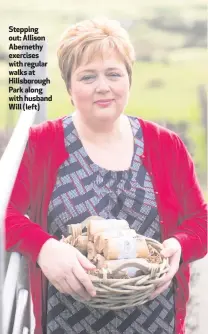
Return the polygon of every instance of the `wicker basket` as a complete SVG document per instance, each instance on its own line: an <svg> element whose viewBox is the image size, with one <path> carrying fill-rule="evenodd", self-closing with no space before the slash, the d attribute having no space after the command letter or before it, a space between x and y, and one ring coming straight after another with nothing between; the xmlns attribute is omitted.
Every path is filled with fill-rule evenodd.
<svg viewBox="0 0 208 334"><path fill-rule="evenodd" d="M88 272L88 274L96 290L96 296L87 301L82 299L78 295L73 295L74 299L81 302L90 307L112 310L118 310L130 307L141 305L147 302L158 284L169 269L168 258L160 257L161 262L159 264L149 262L145 259L137 259L136 263L133 259L126 260L126 263L117 267L113 271L109 272L105 269ZM138 269L136 277L122 279L108 278L110 272L110 278L120 271L129 267L134 267ZM153 239L145 237L147 244L159 255L159 254L163 247L161 243ZM83 236L87 234L82 232L82 227L80 223L78 228L77 224L75 230L74 226L71 231L73 237L77 237L81 232Z"/></svg>

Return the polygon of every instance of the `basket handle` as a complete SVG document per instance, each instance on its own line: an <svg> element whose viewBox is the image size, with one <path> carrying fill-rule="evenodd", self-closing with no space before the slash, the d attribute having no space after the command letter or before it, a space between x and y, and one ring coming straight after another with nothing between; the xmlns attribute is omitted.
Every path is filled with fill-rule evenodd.
<svg viewBox="0 0 208 334"><path fill-rule="evenodd" d="M147 274L151 271L151 267L147 262L146 264L146 260L144 263L141 259L141 262L136 262L133 260L127 260L126 263L124 263L120 265L116 268L112 270L112 274L115 274L119 272L119 271L129 267L132 267L137 268L143 272L145 273L143 274Z"/></svg>

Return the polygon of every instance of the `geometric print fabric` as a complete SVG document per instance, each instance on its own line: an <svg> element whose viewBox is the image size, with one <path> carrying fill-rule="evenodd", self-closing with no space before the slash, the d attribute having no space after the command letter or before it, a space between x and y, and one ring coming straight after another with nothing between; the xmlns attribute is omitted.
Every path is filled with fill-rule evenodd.
<svg viewBox="0 0 208 334"><path fill-rule="evenodd" d="M60 239L62 235L67 236L67 225L79 223L91 215L97 215L107 219L125 219L136 232L160 241L160 220L157 210L154 191L150 176L142 164L140 157L143 153L144 145L141 127L137 118L129 117L134 137L134 153L130 169L123 171L109 171L93 163L83 147L73 123L72 116L66 116L63 121L66 148L70 154L68 159L59 167L56 182L49 205L48 216L48 231ZM82 303L78 302L71 297L60 293L48 282L47 320L47 334L64 334L73 333L77 334L110 333L121 334L119 333L161 334L166 333L173 334L175 317L174 304L174 291L173 284L162 294L152 301L140 306L117 311L111 311L87 307Z"/></svg>

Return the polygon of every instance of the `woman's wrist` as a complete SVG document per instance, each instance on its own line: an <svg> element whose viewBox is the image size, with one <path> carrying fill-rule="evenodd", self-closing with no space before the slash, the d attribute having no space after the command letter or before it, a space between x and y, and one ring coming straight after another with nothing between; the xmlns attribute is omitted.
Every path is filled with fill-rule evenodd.
<svg viewBox="0 0 208 334"><path fill-rule="evenodd" d="M47 252L47 250L49 247L51 251L52 246L53 248L55 244L56 245L57 240L56 240L52 237L48 239L42 246L38 255L37 259L36 263L37 261L38 266L40 266L41 260L45 252Z"/></svg>

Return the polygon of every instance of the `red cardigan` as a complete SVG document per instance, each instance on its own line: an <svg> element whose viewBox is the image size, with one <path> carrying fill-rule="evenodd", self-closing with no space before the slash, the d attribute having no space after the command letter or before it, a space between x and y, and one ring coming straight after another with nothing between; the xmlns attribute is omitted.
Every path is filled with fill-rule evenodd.
<svg viewBox="0 0 208 334"><path fill-rule="evenodd" d="M185 333L184 324L186 312L186 306L189 296L189 262L199 259L205 256L207 252L207 207L205 203L195 174L193 162L183 143L176 134L151 122L139 119L143 131L144 141L144 154L142 158L142 162L152 178L160 217L162 241L173 236L180 242L182 249L182 262L176 277L177 287L175 295L176 311L176 334ZM31 128L28 142L19 170L7 210L5 222L6 226L6 250L11 251L17 251L29 259L29 270L36 325L35 334L43 334L46 314L47 284L46 278L42 274L36 263L39 252L45 241L52 237L47 231L47 218L48 206L56 179L58 167L69 157L64 145L64 133L61 118L54 121L48 121ZM29 219L23 215L28 214Z"/></svg>

